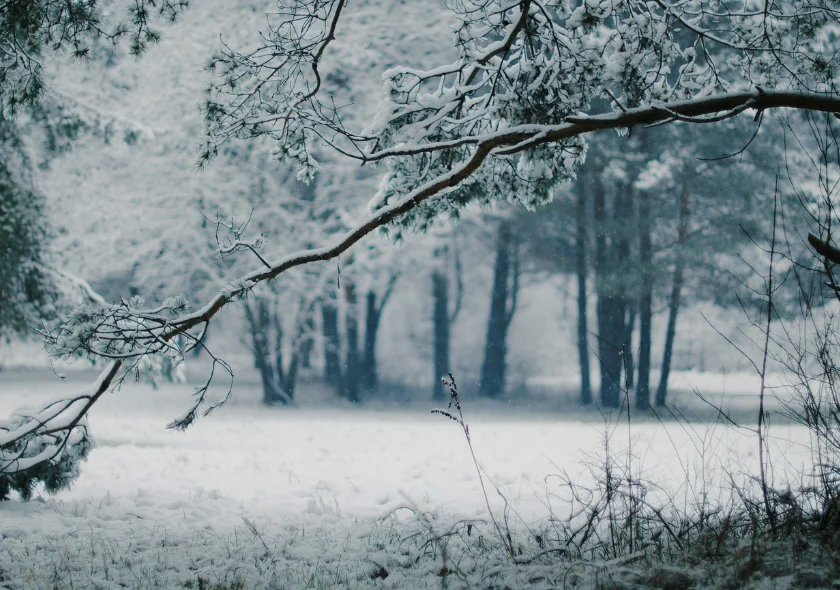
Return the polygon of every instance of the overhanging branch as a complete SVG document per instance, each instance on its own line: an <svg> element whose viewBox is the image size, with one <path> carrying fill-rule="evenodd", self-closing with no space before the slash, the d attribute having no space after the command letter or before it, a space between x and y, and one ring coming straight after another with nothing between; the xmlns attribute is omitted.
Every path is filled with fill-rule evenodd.
<svg viewBox="0 0 840 590"><path fill-rule="evenodd" d="M567 117L564 123L556 125L525 125L513 127L491 134L464 137L449 141L408 146L398 145L364 157L365 162L382 160L387 158L427 153L471 145L481 146L489 143L500 149L509 148L502 153L509 154L520 152L547 143L557 142L600 130L629 128L641 125L653 125L680 117L684 122L695 123L692 118L722 114L723 119L751 108L760 111L779 108L835 113L840 112L840 97L827 94L805 93L754 89L669 103L654 104L632 109L590 116Z"/></svg>
<svg viewBox="0 0 840 590"><path fill-rule="evenodd" d="M651 124L672 118L674 113L684 117L706 116L742 108L746 103L758 110L781 108L833 113L840 110L840 97L820 94L760 90L756 89L677 102L666 105L651 105L619 112L593 116L569 118L566 123L555 126L527 125L480 137L463 138L455 141L384 150L368 157L369 161L433 151L471 144L476 146L473 155L459 166L419 187L398 201L381 209L330 246L300 252L286 257L268 268L251 272L234 283L234 287L219 294L201 309L172 323L170 339L175 333L181 333L208 322L229 302L245 295L255 285L272 279L293 268L314 262L330 260L342 254L364 237L430 199L448 192L475 173L491 154L510 153L513 146L517 153L549 143L554 143L601 130L618 129Z"/></svg>
<svg viewBox="0 0 840 590"><path fill-rule="evenodd" d="M776 108L783 108L832 113L840 112L840 96L774 91L762 91L757 89L666 104L661 104L588 117L571 117L563 124L552 126L527 125L477 137L468 137L448 142L410 146L398 146L364 157L368 161L438 151L466 145L474 145L473 153L457 167L419 187L395 202L379 210L331 245L296 253L243 276L232 283L196 312L182 316L176 320L163 322L153 329L158 340L165 343L194 328L207 325L228 303L244 297L257 284L271 280L293 268L314 262L330 260L342 254L364 237L417 207L425 201L445 194L473 175L483 164L489 156L519 153L545 144L558 142L600 130L628 128L640 125L649 125L679 117L691 123L690 118L716 115L753 108L760 111ZM116 379L122 363L117 358L100 377L82 409L70 423L72 429ZM833 262L840 263L840 250L810 235L809 241L816 251Z"/></svg>

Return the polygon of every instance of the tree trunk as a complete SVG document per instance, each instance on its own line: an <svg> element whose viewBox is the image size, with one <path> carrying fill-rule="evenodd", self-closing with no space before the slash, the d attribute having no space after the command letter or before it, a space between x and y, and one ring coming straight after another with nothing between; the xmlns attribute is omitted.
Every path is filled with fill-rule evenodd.
<svg viewBox="0 0 840 590"><path fill-rule="evenodd" d="M518 260L511 256L512 235L509 222L503 221L499 227L490 314L489 318L484 358L479 385L479 390L482 395L493 398L500 398L504 392L506 372L506 338L509 325L515 308L516 294L518 287ZM512 275L514 282L512 288L509 284Z"/></svg>
<svg viewBox="0 0 840 590"><path fill-rule="evenodd" d="M627 311L627 318L625 326L625 338L622 346L624 377L624 384L629 392L634 386L635 365L634 364L634 351L632 345L632 337L635 326L637 310L634 304L625 297L625 307Z"/></svg>
<svg viewBox="0 0 840 590"><path fill-rule="evenodd" d="M660 407L665 405L667 396L668 382L671 367L673 347L675 339L677 315L679 310L681 291L683 284L684 263L683 252L687 239L690 198L690 176L692 172L688 163L684 167L679 219L678 251L676 257L672 289L669 301L669 314L660 380L657 390L656 399L656 405Z"/></svg>
<svg viewBox="0 0 840 590"><path fill-rule="evenodd" d="M299 358L299 354L297 347L300 336L303 332L303 326L298 331L298 338L291 343L293 348L288 371L285 370L284 359L282 352L283 342L283 328L279 314L275 310L274 314L275 336L275 348L274 381L278 389L278 400L284 404L289 404L293 403L297 377Z"/></svg>
<svg viewBox="0 0 840 590"><path fill-rule="evenodd" d="M632 185L618 184L615 198L614 221L615 234L613 243L617 265L609 270L612 276L611 282L614 293L620 300L620 308L616 311L624 316L622 323L623 338L620 344L621 365L624 375L623 382L619 380L619 389L625 391L629 396L629 391L633 386L634 368L633 359L632 336L635 325L636 309L629 294L636 285L630 282L628 269L631 262L630 258L633 217L633 192Z"/></svg>
<svg viewBox="0 0 840 590"><path fill-rule="evenodd" d="M338 312L335 304L331 301L324 301L322 304L322 325L324 340L325 376L326 382L340 392L342 378L340 356L340 346L338 324Z"/></svg>
<svg viewBox="0 0 840 590"><path fill-rule="evenodd" d="M260 375L263 393L263 404L272 405L282 400L277 389L277 384L274 378L274 370L271 363L269 346L266 332L269 326L269 313L265 302L260 301L253 305L249 303L245 305L245 313L251 335L253 352L254 364Z"/></svg>
<svg viewBox="0 0 840 590"><path fill-rule="evenodd" d="M378 387L378 381L376 355L376 340L381 314L381 310L377 305L377 300L376 292L371 289L366 296L366 307L365 326L362 370L361 368L362 387L365 392L370 392L375 391Z"/></svg>
<svg viewBox="0 0 840 590"><path fill-rule="evenodd" d="M590 405L592 401L590 374L588 336L589 330L588 326L587 265L587 238L588 232L586 214L587 196L582 182L579 182L577 191L576 218L577 231L576 238L576 264L578 299L577 343L581 383L580 400L583 405Z"/></svg>
<svg viewBox="0 0 840 590"><path fill-rule="evenodd" d="M650 381L652 330L652 308L653 272L650 200L650 194L644 190L640 195L639 204L640 254L640 263L642 275L642 286L639 304L640 324L640 342L638 362L638 384L636 389L635 402L636 409L640 411L648 411L650 406Z"/></svg>
<svg viewBox="0 0 840 590"><path fill-rule="evenodd" d="M453 236L451 251L448 245L443 246L441 255L442 261L433 273L432 280L433 310L433 354L434 360L433 393L432 398L436 401L443 401L447 399L448 391L441 380L452 370L451 361L451 342L452 328L461 310L463 298L463 286L461 260L457 239ZM455 281L455 293L454 304L450 306L450 263L452 263Z"/></svg>
<svg viewBox="0 0 840 590"><path fill-rule="evenodd" d="M285 373L285 378L282 382L282 388L289 401L293 401L295 393L300 359L300 354L296 349L292 354L291 360L288 369Z"/></svg>
<svg viewBox="0 0 840 590"><path fill-rule="evenodd" d="M450 361L450 326L448 292L448 278L444 272L439 269L435 269L432 276L433 314L434 367L433 400L438 401L445 401L446 397L442 379L451 370Z"/></svg>
<svg viewBox="0 0 840 590"><path fill-rule="evenodd" d="M293 402L296 389L298 374L304 358L305 350L309 349L311 352L311 346L313 342L312 334L314 302L311 302L305 312L305 318L298 323L296 336L292 347L291 356L288 368L282 372L282 364L277 366L281 367L277 372L277 377L283 391L286 394L288 402ZM301 301L302 305L307 302Z"/></svg>
<svg viewBox="0 0 840 590"><path fill-rule="evenodd" d="M282 353L283 343L283 327L281 323L279 315L275 311L272 315L272 319L274 327L275 345L274 354L275 380L279 388L283 388L285 381L283 351Z"/></svg>
<svg viewBox="0 0 840 590"><path fill-rule="evenodd" d="M301 368L306 370L311 368L311 357L314 349L315 339L313 335L315 327L315 323L313 313L315 309L310 309L304 324L305 328L300 347L300 364ZM314 308L314 302L311 307Z"/></svg>
<svg viewBox="0 0 840 590"><path fill-rule="evenodd" d="M378 366L376 358L376 349L378 330L381 323L383 311L392 294L400 275L400 272L393 272L390 276L386 287L380 297L373 289L369 289L366 298L366 306L365 327L362 364L360 369L362 389L366 392L376 391L378 387Z"/></svg>
<svg viewBox="0 0 840 590"><path fill-rule="evenodd" d="M344 287L347 305L345 318L347 345L346 350L345 368L343 382L344 395L349 402L356 403L360 401L361 378L360 373L358 316L355 286L352 281L347 280Z"/></svg>
<svg viewBox="0 0 840 590"><path fill-rule="evenodd" d="M619 407L621 396L621 380L622 362L621 347L626 335L624 323L624 301L622 297L613 295L603 295L599 297L597 306L599 330L599 353L601 381L600 396L601 406L609 408L615 408Z"/></svg>
<svg viewBox="0 0 840 590"><path fill-rule="evenodd" d="M675 340L676 322L678 313L680 294L682 286L682 275L683 271L681 263L677 263L675 270L671 294L669 300L669 314L666 335L665 348L663 353L663 357L660 380L656 396L656 404L659 408L665 405L672 358L673 346Z"/></svg>
<svg viewBox="0 0 840 590"><path fill-rule="evenodd" d="M598 330L598 353L601 382L600 387L600 402L603 407L614 408L619 407L621 390L620 381L622 360L621 347L626 338L624 297L615 293L614 277L610 267L610 260L608 255L606 201L605 187L599 178L592 177L596 227L595 250L596 291L598 295L596 311Z"/></svg>
<svg viewBox="0 0 840 590"><path fill-rule="evenodd" d="M273 374L269 363L264 362L266 359L257 360L255 356L255 365L260 373L263 396L262 402L266 405L274 405L280 398L276 390L276 387L273 378Z"/></svg>

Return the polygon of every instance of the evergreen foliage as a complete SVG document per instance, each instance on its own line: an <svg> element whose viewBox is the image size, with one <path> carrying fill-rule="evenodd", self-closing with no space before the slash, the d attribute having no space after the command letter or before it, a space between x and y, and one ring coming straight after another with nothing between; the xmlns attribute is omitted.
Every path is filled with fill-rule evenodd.
<svg viewBox="0 0 840 590"><path fill-rule="evenodd" d="M124 18L116 21L108 15L114 9L99 0L66 1L60 0L5 0L0 3L0 113L8 117L33 104L40 98L45 88L44 74L41 58L45 52L64 53L80 58L89 56L92 44L100 38L114 43L127 37L130 51L133 55L139 55L150 45L160 40L160 32L154 27L157 21L174 22L188 4L187 0L141 0L126 2L122 8L125 12Z"/></svg>
<svg viewBox="0 0 840 590"><path fill-rule="evenodd" d="M19 463L32 464L28 468L11 470L7 467L16 467L15 463L0 463L0 500L7 500L12 492L17 492L23 500L28 500L41 483L47 493L55 493L69 487L80 474L80 463L86 458L93 447L93 443L84 424L80 424L66 440L64 449L51 460L38 460L38 456L48 456L53 453L55 440L44 438L38 439L35 445L24 439L19 439L3 449L6 456L14 456ZM32 416L19 416L9 425L11 431L23 427L31 426Z"/></svg>
<svg viewBox="0 0 840 590"><path fill-rule="evenodd" d="M29 163L23 152L22 146L11 123L0 120L0 334L8 337L12 334L25 332L28 324L53 315L55 294L50 284L50 277L43 267L45 243L47 234L44 216L44 200L34 187L29 176Z"/></svg>

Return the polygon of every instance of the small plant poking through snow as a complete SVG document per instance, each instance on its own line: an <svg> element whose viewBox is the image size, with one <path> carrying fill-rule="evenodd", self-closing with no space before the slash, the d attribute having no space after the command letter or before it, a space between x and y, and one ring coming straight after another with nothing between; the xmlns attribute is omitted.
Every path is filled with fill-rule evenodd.
<svg viewBox="0 0 840 590"><path fill-rule="evenodd" d="M491 508L484 481L482 474L482 470L477 460L470 436L469 427L464 420L456 383L454 377L451 372L443 380L444 386L449 389L450 397L448 409L455 408L457 417L448 410L434 409L432 413L440 414L449 418L459 423L462 427L481 486L489 516L491 519L503 545L511 557L515 555L509 531L505 534L499 524Z"/></svg>
<svg viewBox="0 0 840 590"><path fill-rule="evenodd" d="M643 477L640 458L634 455L631 421L627 418L628 449L610 443L625 413L605 417L602 452L583 456L586 483L562 470L545 481L559 480L558 489L547 489L546 504L550 518L543 524L524 522L478 462L453 375L442 379L450 393L448 408L431 410L461 425L475 467L496 542L483 536L481 522L457 522L442 534L435 528L432 517L412 506L420 524L426 529L428 546L440 545L442 586L448 577L470 580L478 569L486 568L481 579L492 588L512 587L511 580L527 580L526 587L611 587L618 588L765 587L793 574L793 587L801 587L800 578L821 580L815 587L831 586L831 576L839 570L833 557L837 534L822 516L834 510L834 490L805 485L800 488L767 489L760 478L730 468L701 466L696 474L683 465L684 478L678 491ZM491 506L485 482L492 484L504 502L504 517L497 517ZM706 451L711 442L707 436L694 441ZM511 512L520 520L516 527L509 522Z"/></svg>
<svg viewBox="0 0 840 590"><path fill-rule="evenodd" d="M456 384L453 374L449 373L448 377L442 379L445 387L449 389L450 397L450 401L447 408L450 409L454 406L459 416L456 416L447 410L437 409L433 409L430 413L442 415L460 424L463 428L468 441L469 441L469 427L464 421Z"/></svg>

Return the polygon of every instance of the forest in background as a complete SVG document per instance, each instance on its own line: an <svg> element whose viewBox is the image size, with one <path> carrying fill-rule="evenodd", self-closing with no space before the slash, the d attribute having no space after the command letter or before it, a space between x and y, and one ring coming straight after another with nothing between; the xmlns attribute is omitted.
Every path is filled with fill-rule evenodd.
<svg viewBox="0 0 840 590"><path fill-rule="evenodd" d="M24 406L0 421L0 585L73 585L80 575L96 587L139 585L227 590L252 586L535 587L833 587L840 573L840 407L836 200L840 184L840 8L828 0L459 0L404 2L381 0L237 0L190 7L185 0L80 1L0 0L0 326L10 358L27 356L26 336L38 335L53 367L93 365L99 375L74 392L44 386L43 372L2 371L3 398ZM558 402L514 421L514 407L531 395L557 395L589 410L564 414ZM248 366L250 401L218 410L239 391L228 353ZM751 372L753 381L732 377L754 402L733 414L726 369ZM330 391L328 409L300 403L308 386ZM707 408L708 422L682 410L677 397L696 396ZM422 406L377 411L399 391ZM88 416L102 420L104 444L96 452ZM538 454L555 470L547 476L530 469ZM721 377L708 398L695 383ZM531 512L517 511L526 484ZM72 516L61 502L78 492ZM236 501L259 507L255 520Z"/></svg>
<svg viewBox="0 0 840 590"><path fill-rule="evenodd" d="M755 137L749 116L720 123L711 135L683 124L637 131L630 137L615 135L593 145L577 178L555 190L552 203L535 212L511 205L467 208L459 221L437 221L426 234L376 236L336 264L322 263L260 289L226 326L223 338L210 330L208 338L229 355L251 355L269 404L292 401L298 380L321 380L350 401L375 396L383 375L389 389L428 390L437 401L445 394L439 378L454 370L468 390L489 398L516 397L531 382L561 381L585 404L617 405L621 389L631 388L637 408L666 400L668 378L676 349L678 369L720 372L749 368L747 362L726 352L713 327L738 341L757 309L757 297L743 287L766 242L776 197L788 213L793 256L805 256L795 182L807 167L782 148L796 135L783 122L764 125ZM194 137L201 124L193 102L203 83L201 43L216 29L215 10L200 7L137 64L122 58L105 44L94 44L90 60L55 68L55 90L10 135L6 150L24 154L32 188L47 203L37 238L54 267L87 281L111 303L137 295L158 304L171 294L184 293L190 302L204 300L251 261L234 245L223 259L217 250L240 237L264 236L265 258L318 243L353 224L377 188L374 171L340 164L328 168L308 185L298 181L292 168L275 165L267 144L229 145L210 168L196 172ZM421 35L395 20L378 38L344 37L324 82L331 91L356 105L374 104L381 83L359 64L388 66L398 59L415 59L401 49L408 45L424 56L446 53L447 22L434 2L414 4L415 17L431 24ZM244 39L258 22L230 9L240 27L234 37ZM359 11L359 19L396 9L371 2ZM709 314L721 309L725 319L705 321L694 309ZM55 308L41 296L37 307L48 317ZM728 158L720 157L749 142L750 149ZM685 323L687 336L675 328L681 318Z"/></svg>

